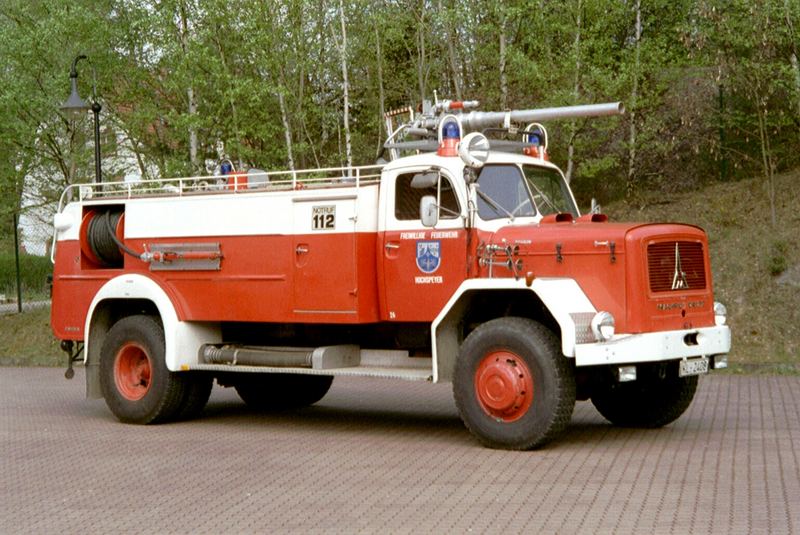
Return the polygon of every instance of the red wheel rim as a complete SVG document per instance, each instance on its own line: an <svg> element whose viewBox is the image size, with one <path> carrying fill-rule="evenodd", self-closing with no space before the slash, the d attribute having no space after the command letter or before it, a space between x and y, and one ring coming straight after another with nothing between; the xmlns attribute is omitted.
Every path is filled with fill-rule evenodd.
<svg viewBox="0 0 800 535"><path fill-rule="evenodd" d="M523 359L513 353L506 351L497 351L489 354L481 360L475 374L475 386L477 398L484 412L495 419L507 422L513 422L526 414L533 401L534 387L532 374Z"/></svg>
<svg viewBox="0 0 800 535"><path fill-rule="evenodd" d="M119 392L123 397L131 401L141 400L148 392L151 384L151 374L152 370L150 358L144 348L134 342L128 342L119 349L115 358L114 369L114 376L116 385Z"/></svg>

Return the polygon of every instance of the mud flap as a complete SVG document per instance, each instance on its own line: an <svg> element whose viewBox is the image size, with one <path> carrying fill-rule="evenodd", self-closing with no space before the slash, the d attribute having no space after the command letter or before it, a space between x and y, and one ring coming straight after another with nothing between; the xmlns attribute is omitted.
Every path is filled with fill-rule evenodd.
<svg viewBox="0 0 800 535"><path fill-rule="evenodd" d="M88 362L85 368L86 372L86 399L99 399L103 398L100 383L100 372L99 359L94 359Z"/></svg>

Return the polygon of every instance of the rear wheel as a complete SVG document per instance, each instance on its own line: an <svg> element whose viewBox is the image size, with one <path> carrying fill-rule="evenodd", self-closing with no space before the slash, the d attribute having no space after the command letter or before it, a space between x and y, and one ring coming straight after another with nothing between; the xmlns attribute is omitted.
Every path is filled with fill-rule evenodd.
<svg viewBox="0 0 800 535"><path fill-rule="evenodd" d="M512 317L492 320L475 329L463 343L457 359L453 384L454 398L461 417L468 429L483 443L489 447L522 450L538 447L555 438L568 425L575 402L575 382L570 362L561 354L558 341L554 334L544 326L529 319Z"/></svg>
<svg viewBox="0 0 800 535"><path fill-rule="evenodd" d="M124 318L113 325L103 342L100 359L100 376L102 393L109 408L120 421L140 424L159 423L170 419L176 414L185 398L186 379L167 369L165 361L165 346L163 328L152 316L137 315Z"/></svg>
<svg viewBox="0 0 800 535"><path fill-rule="evenodd" d="M641 367L637 381L621 383L610 383L600 387L591 397L592 402L599 412L613 424L624 427L658 428L673 422L687 410L695 394L698 382L698 376L679 377L676 365L670 365L665 367L658 366L648 367Z"/></svg>
<svg viewBox="0 0 800 535"><path fill-rule="evenodd" d="M313 404L322 399L328 391L333 381L333 376L294 374L268 373L264 374L253 374L242 377L235 382L235 388L238 394L247 405L258 410L277 410L297 408Z"/></svg>

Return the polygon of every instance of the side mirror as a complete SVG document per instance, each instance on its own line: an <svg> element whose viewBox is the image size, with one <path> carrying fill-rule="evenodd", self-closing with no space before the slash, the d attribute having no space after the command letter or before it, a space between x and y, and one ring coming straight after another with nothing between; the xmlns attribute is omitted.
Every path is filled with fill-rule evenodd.
<svg viewBox="0 0 800 535"><path fill-rule="evenodd" d="M460 157L466 166L473 168L481 168L488 159L490 146L489 142L486 136L478 132L473 132L464 137L458 145L457 151Z"/></svg>
<svg viewBox="0 0 800 535"><path fill-rule="evenodd" d="M428 227L434 227L438 222L438 208L435 197L431 195L422 196L420 203L420 216L423 226Z"/></svg>

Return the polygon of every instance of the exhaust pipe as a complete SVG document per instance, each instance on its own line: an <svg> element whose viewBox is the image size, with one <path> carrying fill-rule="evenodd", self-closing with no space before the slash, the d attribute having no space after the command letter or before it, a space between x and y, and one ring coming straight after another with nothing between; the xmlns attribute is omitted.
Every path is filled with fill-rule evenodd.
<svg viewBox="0 0 800 535"><path fill-rule="evenodd" d="M199 355L201 361L208 364L222 364L279 367L292 367L311 368L314 348L262 348L243 346L226 346L218 347L209 344L205 344L200 348Z"/></svg>

